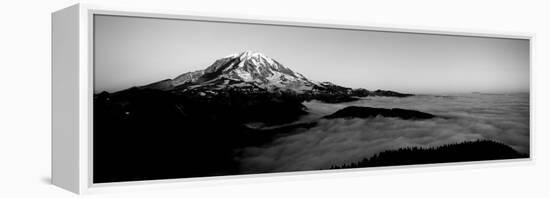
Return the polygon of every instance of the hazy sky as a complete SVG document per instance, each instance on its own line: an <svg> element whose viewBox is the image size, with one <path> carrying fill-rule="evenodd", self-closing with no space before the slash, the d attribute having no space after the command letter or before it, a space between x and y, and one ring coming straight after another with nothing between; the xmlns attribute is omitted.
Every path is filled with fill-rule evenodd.
<svg viewBox="0 0 550 198"><path fill-rule="evenodd" d="M402 33L299 27L161 19L113 16L97 16L93 19L95 23L94 48L95 92L106 91L116 91L178 76L183 73L206 68L217 59L246 50L260 52L312 80L327 81L352 88L383 89L414 93L500 92L527 92L529 88L529 40L523 40Z"/></svg>

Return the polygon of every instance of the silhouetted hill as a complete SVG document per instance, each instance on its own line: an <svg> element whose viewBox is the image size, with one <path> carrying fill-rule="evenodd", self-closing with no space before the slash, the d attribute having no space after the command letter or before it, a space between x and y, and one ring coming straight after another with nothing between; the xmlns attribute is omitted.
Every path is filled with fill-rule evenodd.
<svg viewBox="0 0 550 198"><path fill-rule="evenodd" d="M390 109L380 108L365 107L355 106L349 106L334 113L330 115L323 117L327 119L342 118L366 118L379 116L390 117L395 117L403 119L430 119L435 117L435 115L414 110L401 109L397 108Z"/></svg>
<svg viewBox="0 0 550 198"><path fill-rule="evenodd" d="M528 158L529 156L518 152L512 148L504 144L489 140L478 140L476 141L465 142L445 145L436 147L426 148L412 147L402 148L395 150L384 151L369 158L367 158L355 163L340 165L336 165L330 168L332 169L353 168L369 167L388 166L402 165L425 164L437 163L460 162L471 161L494 160L505 159Z"/></svg>
<svg viewBox="0 0 550 198"><path fill-rule="evenodd" d="M402 97L415 96L412 94L408 94L391 91L385 90L382 90L379 89L374 91L369 95L374 96L380 96L397 97Z"/></svg>
<svg viewBox="0 0 550 198"><path fill-rule="evenodd" d="M244 123L259 122L271 124L292 122L305 112L300 100L282 93L247 93L229 91L211 98L153 89L133 88L112 94L103 92L94 96L94 182L109 182L194 177L239 174L238 165L235 161L235 149L268 143L276 137L290 132L297 127L310 127L310 124L270 130L257 130L246 127Z"/></svg>

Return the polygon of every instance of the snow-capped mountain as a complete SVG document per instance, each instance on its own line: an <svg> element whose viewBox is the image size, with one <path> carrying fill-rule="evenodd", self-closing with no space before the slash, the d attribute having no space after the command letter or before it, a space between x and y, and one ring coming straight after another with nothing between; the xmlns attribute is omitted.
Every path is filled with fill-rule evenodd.
<svg viewBox="0 0 550 198"><path fill-rule="evenodd" d="M259 88L264 88L268 90L287 90L301 92L311 90L315 87L323 85L308 79L304 76L284 66L275 60L260 53L250 51L246 51L241 53L228 56L215 61L212 65L203 70L185 73L179 76L172 81L173 86L184 86L192 88L216 84L220 88L230 87L255 86Z"/></svg>
<svg viewBox="0 0 550 198"><path fill-rule="evenodd" d="M363 96L389 96L404 97L410 95L388 91L382 92L381 90L373 92L363 89L353 89L337 85L330 82L318 82L307 78L303 75L294 71L271 58L257 52L245 51L240 53L227 56L217 60L211 65L205 69L182 74L173 79L168 79L140 87L142 88L171 91L188 95L213 96L217 96L228 91L235 91L246 94L255 93L292 93L298 96L302 99L316 99L328 102L334 102L351 101Z"/></svg>

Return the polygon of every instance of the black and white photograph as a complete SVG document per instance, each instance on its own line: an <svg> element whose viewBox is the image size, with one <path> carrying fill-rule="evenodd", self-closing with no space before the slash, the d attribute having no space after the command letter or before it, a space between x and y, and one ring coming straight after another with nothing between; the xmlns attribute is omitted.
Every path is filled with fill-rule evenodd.
<svg viewBox="0 0 550 198"><path fill-rule="evenodd" d="M95 14L93 18L93 183L101 183L308 171L329 171L334 170L530 158L530 41L525 39L335 28L305 26L139 17Z"/></svg>

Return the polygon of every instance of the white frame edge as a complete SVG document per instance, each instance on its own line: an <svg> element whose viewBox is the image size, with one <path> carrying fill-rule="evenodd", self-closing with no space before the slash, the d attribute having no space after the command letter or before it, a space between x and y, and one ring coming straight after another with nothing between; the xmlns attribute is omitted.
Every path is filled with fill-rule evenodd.
<svg viewBox="0 0 550 198"><path fill-rule="evenodd" d="M450 170L525 165L534 165L534 110L533 106L534 102L532 83L532 68L534 35L526 33L496 33L488 31L476 31L449 29L408 27L376 24L372 26L356 25L343 25L351 23L341 21L329 23L311 19L294 19L240 15L214 14L161 10L134 9L109 7L85 4L78 4L52 13L52 183L60 187L75 193L84 194L102 192L116 192L131 190L179 188L186 187L281 181L289 179L312 179L371 175L414 172L432 171L441 169ZM530 41L530 158L522 159L434 164L336 170L310 171L279 173L191 178L93 184L92 179L93 171L92 167L93 97L93 37L93 14L102 14L143 17L247 23L277 25L362 30L464 36L515 39L525 39Z"/></svg>

